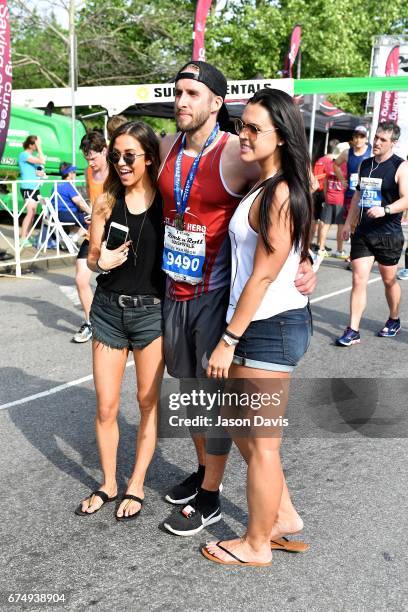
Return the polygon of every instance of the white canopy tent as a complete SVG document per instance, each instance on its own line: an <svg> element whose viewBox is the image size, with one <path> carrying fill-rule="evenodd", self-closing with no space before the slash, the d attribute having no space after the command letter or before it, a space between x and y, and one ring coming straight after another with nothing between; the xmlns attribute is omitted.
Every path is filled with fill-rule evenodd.
<svg viewBox="0 0 408 612"><path fill-rule="evenodd" d="M78 87L75 93L75 106L100 106L106 109L109 115L118 114L130 106L140 103L146 104L170 102L174 102L174 83L149 84L114 86ZM28 89L12 90L12 105L33 108L44 108L52 101L55 107L70 107L72 99L71 88L46 88L42 89ZM237 103L248 100L257 90L268 87L283 90L293 97L294 93L294 79L268 79L266 80L248 80L228 81L228 89L226 99L226 103Z"/></svg>

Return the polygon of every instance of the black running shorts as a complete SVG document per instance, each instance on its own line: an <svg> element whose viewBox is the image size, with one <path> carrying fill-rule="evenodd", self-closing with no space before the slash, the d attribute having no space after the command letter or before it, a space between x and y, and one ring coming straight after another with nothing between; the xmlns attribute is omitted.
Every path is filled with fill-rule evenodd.
<svg viewBox="0 0 408 612"><path fill-rule="evenodd" d="M402 233L394 233L378 234L372 233L365 235L357 233L351 237L351 248L350 257L352 261L360 258L374 256L375 260L381 265L392 266L398 264L402 251L404 243L404 237Z"/></svg>

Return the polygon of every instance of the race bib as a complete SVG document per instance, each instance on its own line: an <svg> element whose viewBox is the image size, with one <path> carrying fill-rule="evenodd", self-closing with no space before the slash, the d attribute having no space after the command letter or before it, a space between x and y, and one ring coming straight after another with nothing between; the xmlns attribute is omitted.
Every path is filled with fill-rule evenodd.
<svg viewBox="0 0 408 612"><path fill-rule="evenodd" d="M382 178L361 177L360 189L361 193L360 200L359 204L360 208L370 208L374 206L381 206L382 201L381 194Z"/></svg>
<svg viewBox="0 0 408 612"><path fill-rule="evenodd" d="M203 275L202 273L206 250L205 235L203 232L194 232L182 230L166 225L165 231L162 269L174 280L188 283L194 285L203 281Z"/></svg>
<svg viewBox="0 0 408 612"><path fill-rule="evenodd" d="M358 173L352 173L350 176L349 182L350 184L350 189L355 191L358 183L358 177L359 177Z"/></svg>

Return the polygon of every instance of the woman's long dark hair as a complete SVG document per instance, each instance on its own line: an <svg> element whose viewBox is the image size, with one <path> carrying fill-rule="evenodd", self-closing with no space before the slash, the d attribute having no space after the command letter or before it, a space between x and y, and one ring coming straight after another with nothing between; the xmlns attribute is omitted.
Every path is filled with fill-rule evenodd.
<svg viewBox="0 0 408 612"><path fill-rule="evenodd" d="M310 240L312 218L311 167L302 115L291 97L285 92L274 89L261 89L248 102L248 104L259 104L267 110L271 120L282 140L283 144L279 147L281 167L279 172L262 183L263 189L260 206L259 219L260 232L267 250L272 253L274 249L270 242L268 234L270 227L270 207L279 183L286 182L289 190L289 211L291 227L291 237L294 248L301 251L301 260L307 259Z"/></svg>
<svg viewBox="0 0 408 612"><path fill-rule="evenodd" d="M114 149L116 139L122 135L129 135L134 137L140 144L145 154L145 159L151 161L150 165L146 166L151 181L154 188L156 188L157 181L160 164L159 141L156 135L150 126L142 122L138 122L130 121L119 126L113 133L108 148L108 154ZM108 161L109 167L108 175L104 183L104 190L107 200L107 206L111 211L119 196L123 194L124 189L117 172L113 164Z"/></svg>

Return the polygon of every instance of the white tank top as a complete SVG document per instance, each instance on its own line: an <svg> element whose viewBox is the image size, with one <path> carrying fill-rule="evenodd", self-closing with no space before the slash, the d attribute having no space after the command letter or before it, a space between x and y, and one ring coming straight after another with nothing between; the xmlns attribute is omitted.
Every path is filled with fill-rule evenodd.
<svg viewBox="0 0 408 612"><path fill-rule="evenodd" d="M227 316L227 323L229 323L234 313L239 299L245 285L253 271L253 264L259 235L250 226L248 216L251 207L261 188L259 188L242 200L236 210L229 224L229 233L231 244L232 261L230 298ZM308 301L307 297L302 295L296 288L294 283L300 260L300 252L292 249L289 255L275 280L270 284L252 320L259 320L266 319L285 311L304 307Z"/></svg>

